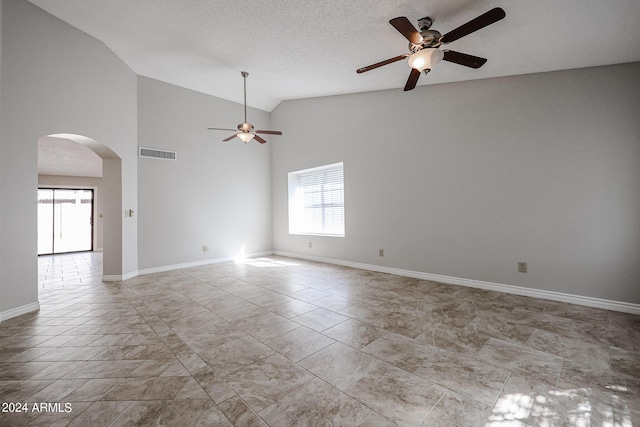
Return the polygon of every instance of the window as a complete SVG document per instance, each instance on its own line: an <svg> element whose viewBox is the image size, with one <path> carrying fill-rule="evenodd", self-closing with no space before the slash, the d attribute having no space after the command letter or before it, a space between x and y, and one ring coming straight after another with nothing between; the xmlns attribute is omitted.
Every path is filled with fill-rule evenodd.
<svg viewBox="0 0 640 427"><path fill-rule="evenodd" d="M289 234L307 234L337 236L345 237L344 206L344 185L343 162L325 166L288 173L289 191Z"/></svg>

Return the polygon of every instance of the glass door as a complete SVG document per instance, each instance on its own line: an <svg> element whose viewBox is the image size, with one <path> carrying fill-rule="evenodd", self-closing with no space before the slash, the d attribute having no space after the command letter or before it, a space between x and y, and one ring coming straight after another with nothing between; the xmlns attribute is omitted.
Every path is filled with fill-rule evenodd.
<svg viewBox="0 0 640 427"><path fill-rule="evenodd" d="M38 189L38 254L57 254L92 250L93 238L93 190L87 189Z"/></svg>

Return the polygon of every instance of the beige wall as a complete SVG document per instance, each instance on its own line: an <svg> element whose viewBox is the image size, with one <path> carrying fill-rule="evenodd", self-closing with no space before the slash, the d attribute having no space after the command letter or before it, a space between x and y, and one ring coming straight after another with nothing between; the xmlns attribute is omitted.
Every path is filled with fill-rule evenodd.
<svg viewBox="0 0 640 427"><path fill-rule="evenodd" d="M640 304L640 106L640 63L418 87L409 93L395 90L282 102L272 113L273 126L286 132L272 145L273 157L274 248L279 251L377 265L447 276ZM346 225L346 238L326 238L289 235L287 225L287 172L344 161ZM517 273L517 261L528 262L528 274ZM380 248L385 250L383 259L377 255Z"/></svg>
<svg viewBox="0 0 640 427"><path fill-rule="evenodd" d="M104 274L122 275L137 270L137 218L121 218L122 206L136 210L137 194L137 120L136 75L100 42L23 0L2 0L2 43L0 116L2 120L0 131L0 188L1 210L0 233L2 244L0 248L0 313L32 306L38 301L37 282L36 210L35 193L38 185L37 170L37 140L49 134L67 133L86 136L111 149L120 159L104 161L105 194L111 198L105 204L115 209L105 211Z"/></svg>
<svg viewBox="0 0 640 427"><path fill-rule="evenodd" d="M235 257L242 250L248 254L272 250L271 221L271 145L277 137L269 138L269 144L243 143L237 139L227 142L221 140L232 133L208 131L207 127L233 128L243 120L243 106L238 104L147 78L138 77L139 135L138 142L140 146L177 151L177 161L171 161L143 158L139 160L139 185L138 196L139 218L139 269L146 269L221 258ZM248 120L258 128L270 129L269 114L264 111L248 108ZM204 253L203 246L209 249Z"/></svg>

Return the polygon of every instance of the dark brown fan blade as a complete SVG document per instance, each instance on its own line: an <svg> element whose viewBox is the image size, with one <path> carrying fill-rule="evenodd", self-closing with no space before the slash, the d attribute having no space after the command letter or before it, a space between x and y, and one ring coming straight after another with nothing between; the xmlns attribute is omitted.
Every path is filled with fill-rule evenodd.
<svg viewBox="0 0 640 427"><path fill-rule="evenodd" d="M443 60L469 67L476 69L479 68L487 62L487 59L471 55L449 50L445 50Z"/></svg>
<svg viewBox="0 0 640 427"><path fill-rule="evenodd" d="M282 135L282 133L281 131L263 130L256 130L255 133L266 134L278 135Z"/></svg>
<svg viewBox="0 0 640 427"><path fill-rule="evenodd" d="M388 22L405 37L412 43L417 44L422 43L423 39L421 35L410 21L405 17L398 17L393 19Z"/></svg>
<svg viewBox="0 0 640 427"><path fill-rule="evenodd" d="M254 135L254 139L258 141L259 143L263 144L267 142L266 140L262 138L258 135Z"/></svg>
<svg viewBox="0 0 640 427"><path fill-rule="evenodd" d="M442 43L449 43L481 29L502 19L506 16L505 11L501 8L497 7L489 11L468 22L444 35L441 40Z"/></svg>
<svg viewBox="0 0 640 427"><path fill-rule="evenodd" d="M359 74L366 72L377 68L386 65L399 61L409 56L409 54L404 54L399 56L382 61L365 67L363 67L355 71Z"/></svg>
<svg viewBox="0 0 640 427"><path fill-rule="evenodd" d="M237 136L237 134L235 134L227 138L223 139L223 142L225 142L229 141Z"/></svg>
<svg viewBox="0 0 640 427"><path fill-rule="evenodd" d="M219 128L206 128L209 130L215 130L228 131L235 132L238 130L236 129Z"/></svg>
<svg viewBox="0 0 640 427"><path fill-rule="evenodd" d="M404 91L408 91L414 89L420 76L420 71L416 69L412 68L411 72L407 81L404 88Z"/></svg>

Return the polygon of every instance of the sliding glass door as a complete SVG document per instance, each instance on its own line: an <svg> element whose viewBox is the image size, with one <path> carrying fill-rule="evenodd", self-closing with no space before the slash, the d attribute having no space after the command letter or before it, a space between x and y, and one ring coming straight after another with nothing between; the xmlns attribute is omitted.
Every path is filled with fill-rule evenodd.
<svg viewBox="0 0 640 427"><path fill-rule="evenodd" d="M87 189L50 189L40 188L38 192L38 255L66 253L70 252L89 251L93 249L93 190Z"/></svg>

